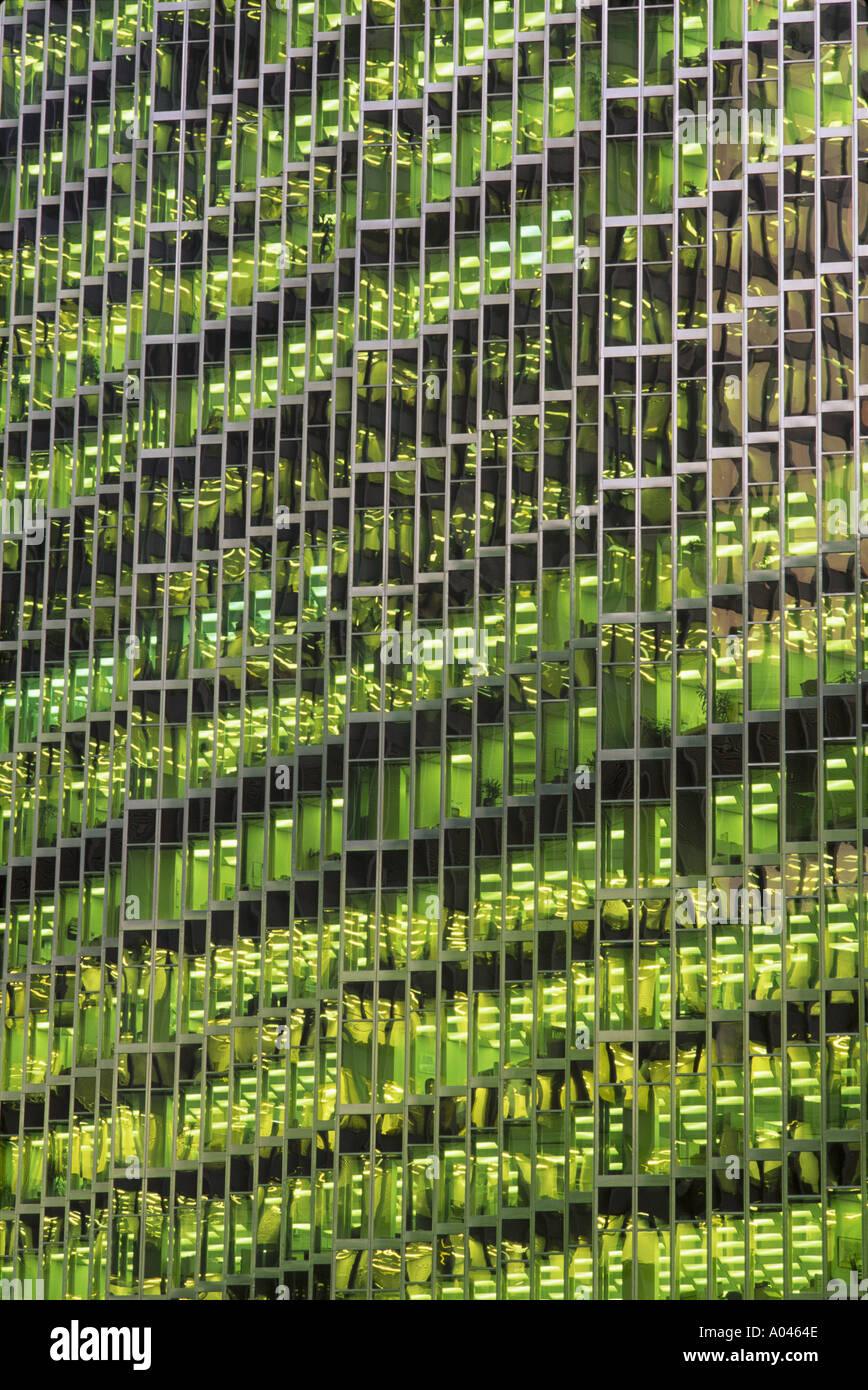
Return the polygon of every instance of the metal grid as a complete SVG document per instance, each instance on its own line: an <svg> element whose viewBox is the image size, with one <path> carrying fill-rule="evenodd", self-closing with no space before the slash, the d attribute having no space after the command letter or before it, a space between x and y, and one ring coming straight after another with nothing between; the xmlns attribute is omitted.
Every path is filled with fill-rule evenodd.
<svg viewBox="0 0 868 1390"><path fill-rule="evenodd" d="M43 1280L48 1297L408 1298L812 1298L865 1262L861 620L866 566L861 542L855 263L866 229L861 6L643 5L348 3L7 4L0 20L0 407L3 417L0 799L4 893L0 1051L0 1276ZM711 922L700 885L781 893L783 923ZM722 110L741 141L677 139L683 116ZM752 109L776 114L778 144L751 134ZM430 644L444 631L464 658L442 663ZM689 888L700 920L677 920Z"/></svg>

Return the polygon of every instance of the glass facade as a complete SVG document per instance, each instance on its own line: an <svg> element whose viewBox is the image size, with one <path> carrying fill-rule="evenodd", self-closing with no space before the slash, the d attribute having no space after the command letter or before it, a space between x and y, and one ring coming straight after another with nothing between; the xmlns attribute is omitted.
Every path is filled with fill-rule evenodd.
<svg viewBox="0 0 868 1390"><path fill-rule="evenodd" d="M606 0L202 0L4 0L0 34L0 1277L39 1280L52 1298L569 1300L822 1299L829 1280L867 1269L865 1209L868 794L863 644L868 624L868 330L868 3L789 0Z"/></svg>

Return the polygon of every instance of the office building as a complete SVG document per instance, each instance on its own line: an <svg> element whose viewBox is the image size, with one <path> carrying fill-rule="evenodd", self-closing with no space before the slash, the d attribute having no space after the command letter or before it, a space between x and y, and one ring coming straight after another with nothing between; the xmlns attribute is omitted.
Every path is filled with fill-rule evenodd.
<svg viewBox="0 0 868 1390"><path fill-rule="evenodd" d="M865 1243L865 823L863 644L868 583L868 309L868 8L863 1L691 0L587 5L571 0L202 0L4 0L0 78L0 1277L44 1281L46 1298L572 1300L823 1299L830 1280L868 1271Z"/></svg>

